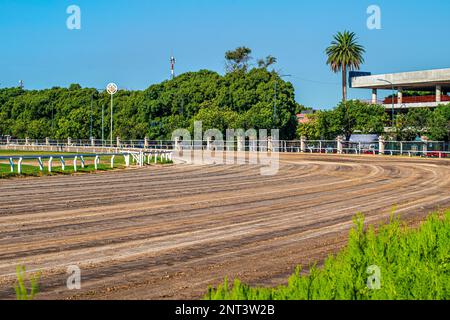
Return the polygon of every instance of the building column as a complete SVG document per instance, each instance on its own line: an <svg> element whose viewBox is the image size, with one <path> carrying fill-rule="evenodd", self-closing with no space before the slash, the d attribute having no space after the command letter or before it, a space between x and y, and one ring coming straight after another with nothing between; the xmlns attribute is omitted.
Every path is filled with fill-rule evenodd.
<svg viewBox="0 0 450 320"><path fill-rule="evenodd" d="M437 85L436 88L436 101L437 103L441 102L442 88L440 85Z"/></svg>
<svg viewBox="0 0 450 320"><path fill-rule="evenodd" d="M372 104L377 104L377 89L372 89Z"/></svg>
<svg viewBox="0 0 450 320"><path fill-rule="evenodd" d="M398 91L398 103L400 106L403 102L403 88L399 88Z"/></svg>

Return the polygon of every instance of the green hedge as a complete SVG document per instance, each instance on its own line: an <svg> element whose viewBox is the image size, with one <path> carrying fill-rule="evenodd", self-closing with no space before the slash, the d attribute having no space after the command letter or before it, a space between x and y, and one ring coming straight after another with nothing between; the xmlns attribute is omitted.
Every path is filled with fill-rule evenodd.
<svg viewBox="0 0 450 320"><path fill-rule="evenodd" d="M302 275L300 267L290 278L287 285L276 288L252 288L236 280L230 289L226 281L216 289L210 288L205 298L213 300L382 300L423 299L427 300L442 299L450 299L450 209L442 214L433 214L417 229L412 229L402 225L399 219L393 218L390 224L382 226L376 233L373 227L364 228L364 219L362 215L358 215L354 220L355 226L350 233L348 246L337 255L329 257L321 268L313 267L308 274ZM373 274L368 273L370 266L377 266L380 271L380 289L368 289L376 286L376 281L369 284L368 280Z"/></svg>

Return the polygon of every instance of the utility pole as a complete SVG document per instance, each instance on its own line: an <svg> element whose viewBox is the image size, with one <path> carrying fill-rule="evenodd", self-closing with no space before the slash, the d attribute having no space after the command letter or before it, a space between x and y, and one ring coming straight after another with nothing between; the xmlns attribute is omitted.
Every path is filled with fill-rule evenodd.
<svg viewBox="0 0 450 320"><path fill-rule="evenodd" d="M52 137L53 139L54 131L54 106L52 103L52 118L51 129Z"/></svg>
<svg viewBox="0 0 450 320"><path fill-rule="evenodd" d="M170 59L171 67L171 79L174 79L175 77L175 68L176 60L174 56L172 55Z"/></svg>
<svg viewBox="0 0 450 320"><path fill-rule="evenodd" d="M91 102L90 119L90 139L94 138L93 137L93 95L94 95L92 92L91 97Z"/></svg>
<svg viewBox="0 0 450 320"><path fill-rule="evenodd" d="M102 147L104 144L104 104L102 104Z"/></svg>

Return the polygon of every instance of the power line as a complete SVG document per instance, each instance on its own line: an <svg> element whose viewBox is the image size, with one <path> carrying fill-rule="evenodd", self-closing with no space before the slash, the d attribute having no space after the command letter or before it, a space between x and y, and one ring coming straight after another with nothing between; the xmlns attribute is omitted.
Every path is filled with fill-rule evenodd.
<svg viewBox="0 0 450 320"><path fill-rule="evenodd" d="M294 75L292 75L292 77L303 81L315 83L329 85L341 85L340 83L336 82L327 82L316 80L309 79L301 77Z"/></svg>

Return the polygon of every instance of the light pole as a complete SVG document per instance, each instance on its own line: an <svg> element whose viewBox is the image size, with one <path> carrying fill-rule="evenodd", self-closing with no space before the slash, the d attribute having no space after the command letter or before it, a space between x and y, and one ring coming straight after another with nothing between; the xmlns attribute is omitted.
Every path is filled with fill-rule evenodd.
<svg viewBox="0 0 450 320"><path fill-rule="evenodd" d="M90 138L92 141L93 135L93 99L94 94L92 92L91 96L91 100L90 113Z"/></svg>
<svg viewBox="0 0 450 320"><path fill-rule="evenodd" d="M54 136L54 106L52 103L52 118L51 129L52 139Z"/></svg>
<svg viewBox="0 0 450 320"><path fill-rule="evenodd" d="M104 144L104 104L102 104L102 147Z"/></svg>
<svg viewBox="0 0 450 320"><path fill-rule="evenodd" d="M111 112L110 131L110 145L112 148L113 144L113 97L116 92L117 94L118 89L117 85L114 83L109 83L106 89L109 94L110 94L111 98Z"/></svg>
<svg viewBox="0 0 450 320"><path fill-rule="evenodd" d="M111 116L110 121L110 145L112 148L113 144L113 94L111 94L111 113L110 118Z"/></svg>
<svg viewBox="0 0 450 320"><path fill-rule="evenodd" d="M383 79L377 79L377 81L385 82L390 84L392 87L392 128L396 127L395 126L395 119L394 115L395 111L395 91L394 84L390 81Z"/></svg>
<svg viewBox="0 0 450 320"><path fill-rule="evenodd" d="M273 109L274 124L276 123L277 117L277 82L275 79L274 90L274 111ZM287 77L292 77L292 75L288 74L286 75L279 75L280 78Z"/></svg>

